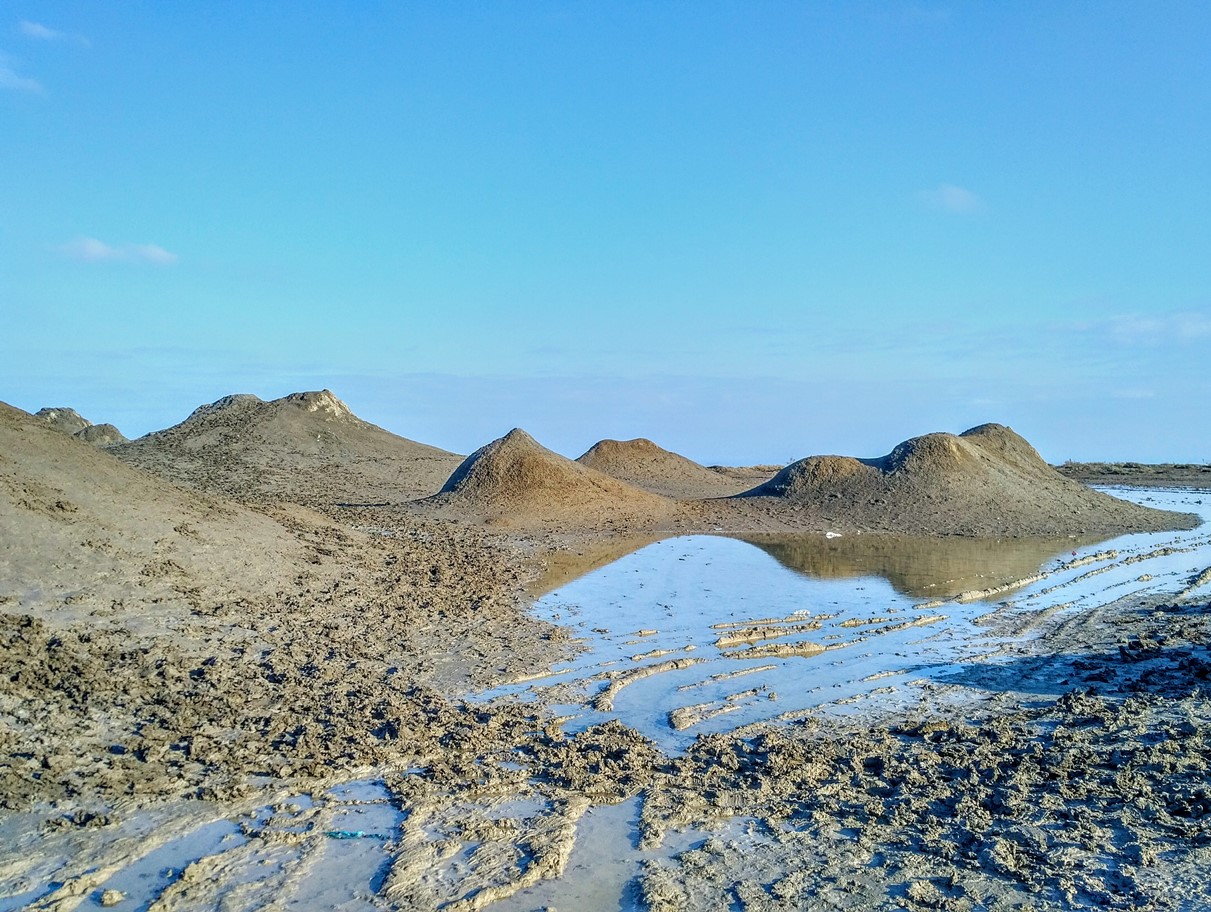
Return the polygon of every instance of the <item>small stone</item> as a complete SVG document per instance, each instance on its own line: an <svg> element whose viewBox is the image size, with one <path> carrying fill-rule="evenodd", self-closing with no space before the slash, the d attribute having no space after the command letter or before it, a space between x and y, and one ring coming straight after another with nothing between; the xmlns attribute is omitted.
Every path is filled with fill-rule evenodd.
<svg viewBox="0 0 1211 912"><path fill-rule="evenodd" d="M124 901L126 897L122 891L111 889L107 889L102 894L100 898L100 904L104 907L112 907Z"/></svg>

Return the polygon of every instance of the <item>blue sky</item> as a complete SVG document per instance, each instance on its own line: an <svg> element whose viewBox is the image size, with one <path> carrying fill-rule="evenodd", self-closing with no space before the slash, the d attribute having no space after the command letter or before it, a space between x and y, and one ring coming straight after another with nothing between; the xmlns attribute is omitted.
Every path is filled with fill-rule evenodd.
<svg viewBox="0 0 1211 912"><path fill-rule="evenodd" d="M198 405L235 391L270 397L328 386L365 418L410 437L465 453L518 425L572 457L600 438L645 436L706 463L784 462L817 452L878 456L909 435L997 421L1014 426L1048 458L1211 461L1211 255L1211 7L1203 3L522 3L5 3L0 20L0 398L25 409L68 404L133 436L177 422Z"/></svg>

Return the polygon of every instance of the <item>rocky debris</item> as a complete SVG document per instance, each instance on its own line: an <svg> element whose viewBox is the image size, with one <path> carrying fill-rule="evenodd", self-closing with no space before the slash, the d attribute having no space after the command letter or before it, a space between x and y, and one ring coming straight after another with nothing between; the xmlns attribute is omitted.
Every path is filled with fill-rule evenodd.
<svg viewBox="0 0 1211 912"><path fill-rule="evenodd" d="M278 502L284 500L335 513L372 504L397 503L432 494L462 459L456 454L403 438L357 417L350 408L329 390L295 393L267 402L252 394L234 394L198 408L182 423L115 447L113 453L124 461L183 484L245 500Z"/></svg>
<svg viewBox="0 0 1211 912"><path fill-rule="evenodd" d="M84 418L71 408L63 407L45 407L35 413L34 417L56 430L69 435L73 435L92 426L92 422Z"/></svg>
<svg viewBox="0 0 1211 912"><path fill-rule="evenodd" d="M77 413L74 409L63 407L41 409L33 416L55 430L67 434L93 446L104 447L128 441L126 437L112 424L95 425Z"/></svg>
<svg viewBox="0 0 1211 912"><path fill-rule="evenodd" d="M128 438L119 431L114 425L106 423L97 425L91 425L77 432L73 436L93 446L106 447L128 442Z"/></svg>
<svg viewBox="0 0 1211 912"><path fill-rule="evenodd" d="M572 528L615 524L641 528L671 513L673 505L668 499L642 490L559 455L539 445L526 431L515 429L469 456L451 475L439 493L428 501L430 506L460 517L477 517L498 524L516 527Z"/></svg>

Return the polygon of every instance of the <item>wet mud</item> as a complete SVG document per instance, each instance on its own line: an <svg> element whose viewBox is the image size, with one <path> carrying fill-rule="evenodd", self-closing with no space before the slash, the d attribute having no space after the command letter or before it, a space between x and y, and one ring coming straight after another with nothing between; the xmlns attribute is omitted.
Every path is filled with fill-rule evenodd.
<svg viewBox="0 0 1211 912"><path fill-rule="evenodd" d="M553 544L598 562L624 546L480 532L369 507L346 513L341 528L293 518L314 562L297 589L273 598L213 603L162 618L138 637L106 625L101 606L47 620L3 606L3 813L0 817L0 910L19 909L659 909L1192 909L1211 905L1204 872L1211 866L1211 542L1204 531L1099 544L1068 539L999 567L990 555L919 580L911 575L924 556L878 562L879 542L803 559L788 545L722 543L811 588L758 599L743 563L738 591L696 593L697 615L665 599L683 578L664 567L597 614L570 593L575 561L547 557ZM642 541L694 575L692 543ZM555 567L545 609L526 610L547 566Z"/></svg>

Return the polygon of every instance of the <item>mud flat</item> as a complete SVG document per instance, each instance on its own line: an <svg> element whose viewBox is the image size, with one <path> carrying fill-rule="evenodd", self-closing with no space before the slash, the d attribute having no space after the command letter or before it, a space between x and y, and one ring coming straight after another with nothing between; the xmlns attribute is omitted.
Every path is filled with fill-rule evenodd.
<svg viewBox="0 0 1211 912"><path fill-rule="evenodd" d="M829 525L810 500L770 495L696 503L664 496L558 457L521 433L478 456L429 504L383 495L393 482L416 498L443 488L432 463L459 460L362 425L332 394L308 393L273 401L220 400L157 441L104 452L13 408L0 407L0 652L0 909L445 909L585 907L734 908L1197 908L1208 904L1208 632L1211 541L1172 514L1108 507L1132 534L1101 544L1070 531L1048 545L1013 534L964 560L902 550ZM958 444L959 468L1013 475L1035 468L1013 440L995 430ZM1143 491L1125 496L1187 514L1208 512L1211 494ZM710 534L712 516L746 517L748 542ZM758 645L787 650L767 659L726 654ZM594 856L610 851L608 884L591 876ZM763 533L803 527L809 539L776 541ZM689 469L657 453L671 475ZM600 569L575 580L579 560Z"/></svg>
<svg viewBox="0 0 1211 912"><path fill-rule="evenodd" d="M1067 462L1055 468L1061 475L1090 485L1195 488L1211 489L1211 464L1144 464L1132 462L1118 463L1089 463Z"/></svg>

